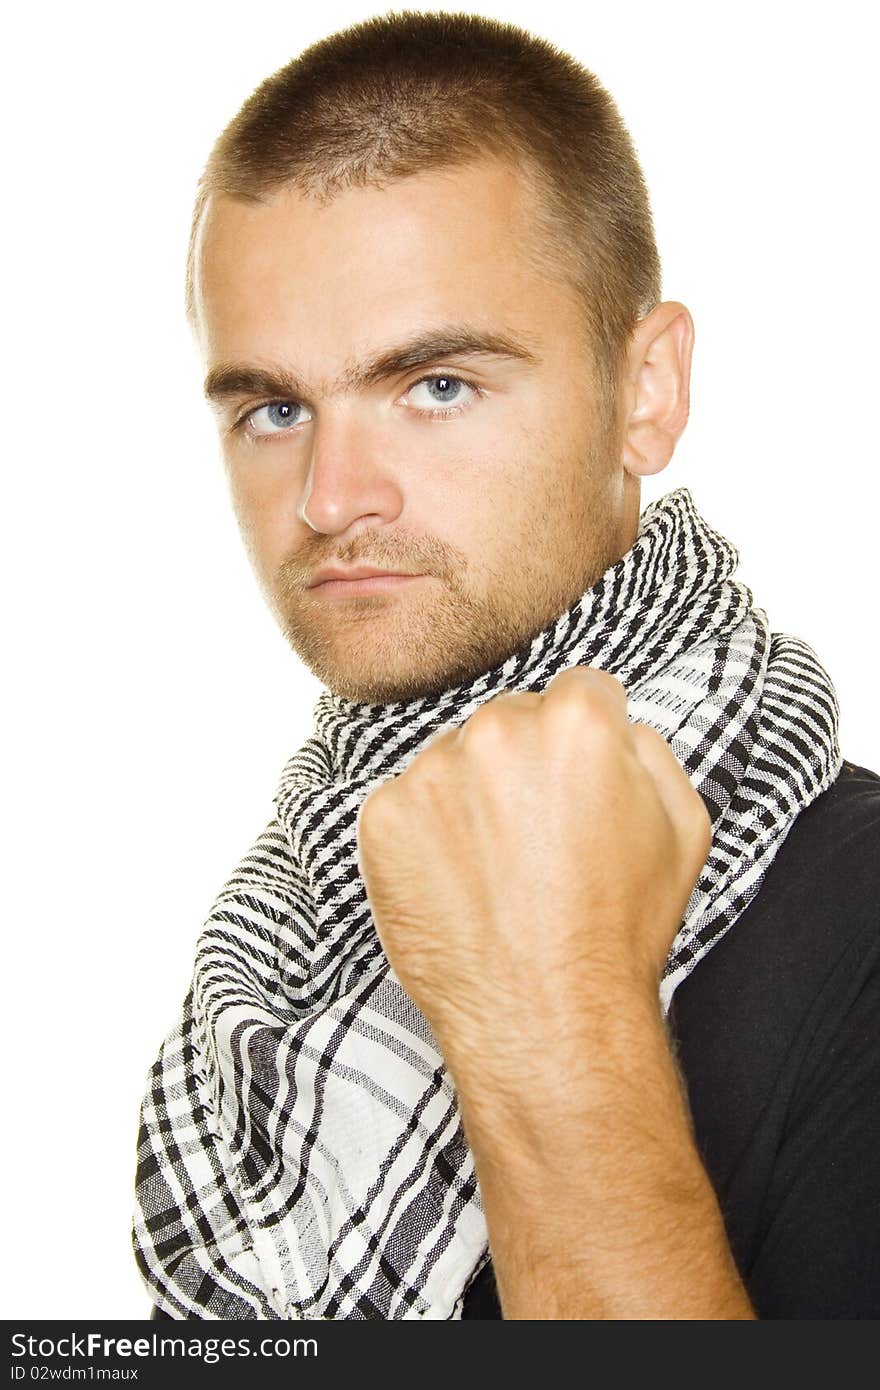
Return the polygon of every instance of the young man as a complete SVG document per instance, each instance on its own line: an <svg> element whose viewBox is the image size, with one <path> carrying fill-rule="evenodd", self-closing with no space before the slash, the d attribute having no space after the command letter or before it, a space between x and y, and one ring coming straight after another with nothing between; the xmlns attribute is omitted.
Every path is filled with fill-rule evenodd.
<svg viewBox="0 0 880 1390"><path fill-rule="evenodd" d="M640 514L640 478L666 466L687 420L693 323L683 304L662 301L648 199L629 139L609 95L574 60L518 29L472 16L404 13L370 21L315 45L261 86L216 143L201 183L190 248L188 302L242 533L268 602L295 652L324 683L313 736L284 768L271 821L216 901L200 940L192 988L149 1079L139 1141L136 1257L159 1310L175 1318L715 1318L876 1316L880 1310L877 861L880 778L840 759L834 686L805 642L773 633L734 572L738 556L680 488Z"/></svg>

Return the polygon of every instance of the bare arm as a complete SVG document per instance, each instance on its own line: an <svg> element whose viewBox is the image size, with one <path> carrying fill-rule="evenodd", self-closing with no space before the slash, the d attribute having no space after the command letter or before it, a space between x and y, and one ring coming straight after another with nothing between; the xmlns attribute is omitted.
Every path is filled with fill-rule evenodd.
<svg viewBox="0 0 880 1390"><path fill-rule="evenodd" d="M481 1186L504 1315L508 1318L747 1318L754 1316L732 1258L715 1196L694 1144L688 1108L663 1024L658 994L663 965L711 843L711 826L705 805L660 734L626 720L626 691L611 675L577 666L556 675L543 692L499 696L479 708L460 729L439 735L401 774L366 797L359 818L361 866L377 931L402 983L431 1023L456 1087Z"/></svg>
<svg viewBox="0 0 880 1390"><path fill-rule="evenodd" d="M731 1254L716 1196L696 1149L686 1099L658 1005L630 994L599 1006L594 1013L595 1062L566 1058L564 1050L547 1048L546 1061L516 1096L492 1097L464 1067L456 1078L465 1127L480 1181L502 1311L506 1319L752 1319L755 1315Z"/></svg>

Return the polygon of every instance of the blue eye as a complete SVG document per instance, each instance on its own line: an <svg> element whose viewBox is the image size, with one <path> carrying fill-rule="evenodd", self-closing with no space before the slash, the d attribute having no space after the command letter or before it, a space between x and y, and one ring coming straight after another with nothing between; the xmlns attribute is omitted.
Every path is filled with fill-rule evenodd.
<svg viewBox="0 0 880 1390"><path fill-rule="evenodd" d="M422 387L427 394L427 405L441 408L426 411L430 414L440 415L448 412L443 408L449 406L448 414L456 413L465 407L469 400L469 395L474 393L475 388L462 378L444 374L437 374L420 379L410 389L410 396ZM419 406L417 399L414 403Z"/></svg>
<svg viewBox="0 0 880 1390"><path fill-rule="evenodd" d="M260 407L249 413L246 418L248 427L253 434L260 435L277 434L285 431L309 418L306 408L294 401L277 401Z"/></svg>

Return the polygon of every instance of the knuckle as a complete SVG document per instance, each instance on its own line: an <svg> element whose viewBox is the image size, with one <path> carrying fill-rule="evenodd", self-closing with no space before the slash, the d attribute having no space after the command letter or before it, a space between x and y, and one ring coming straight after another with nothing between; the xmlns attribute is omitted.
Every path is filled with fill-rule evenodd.
<svg viewBox="0 0 880 1390"><path fill-rule="evenodd" d="M503 745L510 739L512 733L508 711L496 699L481 706L470 716L462 726L460 732L460 744L472 752L489 749L494 750Z"/></svg>
<svg viewBox="0 0 880 1390"><path fill-rule="evenodd" d="M599 667L577 665L565 669L554 676L545 689L545 696L553 703L571 700L577 705L611 712L625 708L627 697L625 687L617 677Z"/></svg>
<svg viewBox="0 0 880 1390"><path fill-rule="evenodd" d="M642 723L633 721L628 724L630 739L638 746L644 746L648 748L658 748L662 745L664 749L668 749L669 745L661 734L653 728Z"/></svg>
<svg viewBox="0 0 880 1390"><path fill-rule="evenodd" d="M399 777L406 777L410 783L427 773L433 773L441 763L443 763L452 750L457 734L456 729L448 729L432 735L426 744L412 754Z"/></svg>
<svg viewBox="0 0 880 1390"><path fill-rule="evenodd" d="M401 795L407 794L409 799L407 809L401 808L401 815L409 814L415 801L422 810L426 801L434 800L449 790L454 774L454 764L451 760L455 757L458 731L452 728L437 735L420 750L397 779Z"/></svg>
<svg viewBox="0 0 880 1390"><path fill-rule="evenodd" d="M621 725L605 700L587 693L579 702L563 703L558 710L559 725L580 741L586 741L593 753L619 744L621 737Z"/></svg>
<svg viewBox="0 0 880 1390"><path fill-rule="evenodd" d="M564 725L579 724L586 726L602 720L606 713L606 706L598 692L587 684L575 680L555 687L551 694L545 696L545 711L549 718Z"/></svg>
<svg viewBox="0 0 880 1390"><path fill-rule="evenodd" d="M380 834L390 818L393 807L393 795L389 790L390 783L383 783L369 791L360 806L356 818L358 835L366 833L372 835Z"/></svg>
<svg viewBox="0 0 880 1390"><path fill-rule="evenodd" d="M598 685L618 698L626 699L626 689L621 681L611 673L601 668L589 668L593 679Z"/></svg>

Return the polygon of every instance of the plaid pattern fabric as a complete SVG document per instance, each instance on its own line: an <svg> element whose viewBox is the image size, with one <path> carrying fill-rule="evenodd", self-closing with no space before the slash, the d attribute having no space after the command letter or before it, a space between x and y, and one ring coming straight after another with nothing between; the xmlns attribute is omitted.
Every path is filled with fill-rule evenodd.
<svg viewBox="0 0 880 1390"><path fill-rule="evenodd" d="M383 705L353 703L325 691L317 701L315 732L283 768L271 821L220 892L199 939L192 988L150 1074L139 1130L134 1243L138 1265L156 1303L177 1318L459 1318L466 1287L488 1258L486 1225L452 1087L429 1026L404 992L380 949L357 864L356 815L363 798L376 783L398 774L433 735L462 724L479 705L501 691L541 691L556 672L577 663L599 666L619 677L627 690L629 717L659 730L704 798L714 823L712 847L669 955L661 990L664 1009L679 983L746 909L798 813L832 783L841 768L836 694L811 649L796 638L770 633L766 613L753 607L751 591L732 577L739 555L697 512L687 489L677 489L644 510L634 546L550 626L496 669L433 698Z"/></svg>

